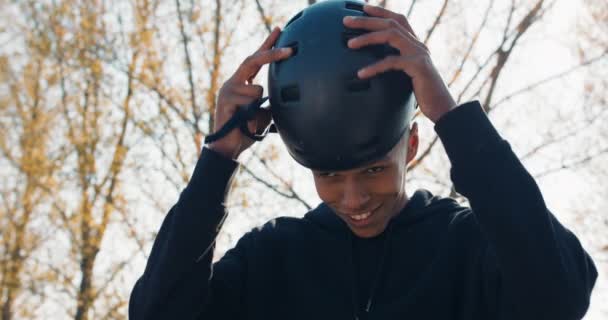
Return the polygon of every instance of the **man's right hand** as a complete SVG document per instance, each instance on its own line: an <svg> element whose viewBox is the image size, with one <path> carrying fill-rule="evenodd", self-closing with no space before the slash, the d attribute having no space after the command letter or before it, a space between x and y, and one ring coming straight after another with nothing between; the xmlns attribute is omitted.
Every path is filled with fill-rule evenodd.
<svg viewBox="0 0 608 320"><path fill-rule="evenodd" d="M228 120L233 116L240 106L244 106L262 97L263 93L263 86L253 84L253 80L263 65L287 58L291 55L291 48L272 48L282 31L277 26L275 28L256 52L245 59L232 76L224 83L219 92L214 118L214 133L221 129ZM237 159L240 154L254 143L254 141L242 133L237 127L225 136L218 140L209 144L209 148L231 159ZM248 125L250 132L254 133L260 131L268 126L271 119L270 112L267 110L260 109L254 120L249 121Z"/></svg>

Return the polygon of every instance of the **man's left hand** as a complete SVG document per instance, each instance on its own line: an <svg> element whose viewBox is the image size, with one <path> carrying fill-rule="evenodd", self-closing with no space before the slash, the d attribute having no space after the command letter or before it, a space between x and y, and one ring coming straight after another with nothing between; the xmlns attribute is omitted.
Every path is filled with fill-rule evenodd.
<svg viewBox="0 0 608 320"><path fill-rule="evenodd" d="M377 74L390 70L401 70L412 78L414 92L422 113L435 123L442 115L454 108L456 104L441 77L432 62L429 51L425 44L420 41L409 24L405 16L377 6L365 5L363 10L370 16L350 16L344 18L344 25L349 28L366 30L371 31L348 41L349 48L356 49L370 45L386 44L400 51L400 55L391 55L371 65L360 69L358 73L359 78L370 78Z"/></svg>

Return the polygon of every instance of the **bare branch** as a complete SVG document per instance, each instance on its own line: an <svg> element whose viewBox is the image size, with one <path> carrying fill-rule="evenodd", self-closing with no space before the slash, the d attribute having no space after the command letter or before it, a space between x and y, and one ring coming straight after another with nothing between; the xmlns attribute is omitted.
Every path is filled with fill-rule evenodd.
<svg viewBox="0 0 608 320"><path fill-rule="evenodd" d="M312 207L308 204L295 193L286 193L281 191L279 187L273 185L261 178L245 165L240 165L245 171L247 173L254 179L282 197L295 200L301 203L308 211Z"/></svg>
<svg viewBox="0 0 608 320"><path fill-rule="evenodd" d="M481 32L486 26L488 20L489 14L493 6L495 1L491 0L485 12L484 17L480 25L474 34L468 47L465 53L462 58L461 62L448 83L449 88L459 77L462 73L463 68L466 63L469 59L471 53L476 44L478 39Z"/></svg>
<svg viewBox="0 0 608 320"><path fill-rule="evenodd" d="M442 18L444 15L446 11L449 0L444 0L444 2L440 10L440 11L436 17L435 20L427 32L425 38L423 42L425 44L427 44L431 36L436 28L440 23ZM412 5L413 7L413 2Z"/></svg>
<svg viewBox="0 0 608 320"><path fill-rule="evenodd" d="M219 73L221 65L221 61L223 50L220 52L220 29L222 25L221 22L221 0L216 0L216 9L213 42L213 61L209 72L210 82L210 86L207 92L207 103L209 115L208 126L209 133L214 130L214 118L216 107L216 100L220 85ZM200 153L203 149L199 148L196 150Z"/></svg>
<svg viewBox="0 0 608 320"><path fill-rule="evenodd" d="M272 26L270 24L270 20L266 15L264 9L261 4L259 0L255 0L257 8L258 11L266 29L269 34L272 30ZM310 5L310 0L309 3Z"/></svg>
<svg viewBox="0 0 608 320"><path fill-rule="evenodd" d="M539 179L556 172L567 169L572 169L578 167L591 161L602 156L603 155L608 154L608 147L607 147L600 150L593 154L586 155L586 156L576 160L574 160L568 163L562 163L561 165L541 171L533 174L534 179Z"/></svg>
<svg viewBox="0 0 608 320"><path fill-rule="evenodd" d="M202 133L199 127L199 122L202 116L196 102L195 86L193 78L193 72L191 59L188 45L189 41L189 37L186 33L182 14L180 6L180 0L175 0L178 18L179 23L178 23L182 40L188 78L190 96L191 110L193 118L193 121L191 122L194 133L194 140L197 150L200 150L202 146ZM219 7L220 0L215 1ZM219 16L215 19L219 19Z"/></svg>
<svg viewBox="0 0 608 320"><path fill-rule="evenodd" d="M262 157L259 155L254 151L252 151L252 153L257 159L271 175L280 181L288 190L291 194L293 198L303 203L303 204L309 211L312 207L304 201L297 193L293 188L292 184L288 182L279 174L272 170L270 165L267 160Z"/></svg>
<svg viewBox="0 0 608 320"><path fill-rule="evenodd" d="M541 143L533 147L518 158L521 160L525 160L536 154L543 149L551 146L557 143L562 142L567 139L572 139L576 137L581 134L601 120L606 120L600 115L608 113L608 109L604 108L599 114L594 115L594 117L578 126L566 132L564 132L557 136L551 137L545 140Z"/></svg>
<svg viewBox="0 0 608 320"><path fill-rule="evenodd" d="M525 87L516 90L506 95L497 101L492 105L491 109L495 109L506 102L517 96L530 91L538 87L548 83L552 81L560 79L584 67L587 67L608 57L608 48L604 53L584 61L563 71L557 73L549 76L525 86Z"/></svg>
<svg viewBox="0 0 608 320"><path fill-rule="evenodd" d="M412 0L412 1L407 11L406 16L409 19L411 15L411 14L413 11L415 4L416 6L417 0Z"/></svg>

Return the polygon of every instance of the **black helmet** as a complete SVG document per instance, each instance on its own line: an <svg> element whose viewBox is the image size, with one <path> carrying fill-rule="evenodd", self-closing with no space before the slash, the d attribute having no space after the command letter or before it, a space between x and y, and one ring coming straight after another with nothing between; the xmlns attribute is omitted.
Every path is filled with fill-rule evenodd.
<svg viewBox="0 0 608 320"><path fill-rule="evenodd" d="M336 0L330 0L317 3L296 14L286 25L274 47L293 47L291 58L270 64L268 82L272 117L277 129L292 157L303 166L318 170L345 170L354 168L383 156L393 148L408 128L416 104L410 79L403 71L389 71L364 80L359 79L356 74L359 69L373 63L390 54L398 54L397 50L387 45L376 45L355 50L347 47L346 41L367 31L346 28L341 20L346 16L366 15L363 11L364 2Z"/></svg>

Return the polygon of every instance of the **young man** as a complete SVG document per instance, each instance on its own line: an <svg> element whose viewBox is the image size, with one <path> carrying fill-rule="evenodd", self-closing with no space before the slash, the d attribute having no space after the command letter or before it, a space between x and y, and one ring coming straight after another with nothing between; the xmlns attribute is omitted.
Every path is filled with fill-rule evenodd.
<svg viewBox="0 0 608 320"><path fill-rule="evenodd" d="M313 170L316 188L323 203L302 218L278 218L248 233L218 263L212 264L213 244L226 213L223 201L238 163L235 159L254 142L236 129L204 149L188 185L165 219L155 242L145 272L133 288L128 315L134 319L580 319L585 314L597 273L592 261L573 234L561 225L549 211L535 182L494 128L477 102L457 106L432 62L427 49L417 38L404 16L379 7L364 6L366 15L343 19L344 27L370 31L349 41L348 47L355 50L370 45L388 45L400 51L360 71L358 77L368 79L389 70L403 72L411 77L414 92L422 113L432 121L452 164L451 177L457 190L469 199L472 208L461 207L453 199L436 197L424 190L417 190L411 198L405 193L406 164L415 157L418 145L417 127L414 123L387 152L355 167L342 170ZM220 91L216 116L216 131L242 106L262 96L262 88L250 82L264 64L285 60L293 53L292 49L272 48L281 32L276 28L256 53L246 59ZM261 114L257 121L249 121L249 129L253 132L268 125L268 117Z"/></svg>

